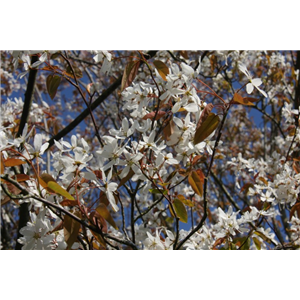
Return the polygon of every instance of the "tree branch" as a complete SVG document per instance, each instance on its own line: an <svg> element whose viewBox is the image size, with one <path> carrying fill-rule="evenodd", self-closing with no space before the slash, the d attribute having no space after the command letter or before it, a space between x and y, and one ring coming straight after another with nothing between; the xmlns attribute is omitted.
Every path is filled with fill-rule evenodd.
<svg viewBox="0 0 300 300"><path fill-rule="evenodd" d="M22 114L18 131L17 136L17 137L21 137L24 128L28 120L29 115L32 103L33 96L36 78L37 73L37 69L31 69L29 73L29 75L26 92L25 91L24 98L24 104ZM31 64L32 64L38 60L38 56L32 56L31 60Z"/></svg>
<svg viewBox="0 0 300 300"><path fill-rule="evenodd" d="M36 79L37 71L36 69L31 69L29 73L29 75L26 92L25 93L24 104L19 128L17 133L17 137L20 137L22 134L25 126L28 121L28 119L32 103L33 96ZM17 240L18 240L21 236L20 231L20 229L24 227L30 219L29 214L29 207L28 203L23 203L20 205L19 214L19 222L18 227ZM31 65L38 60L38 58L35 54L31 59ZM21 250L22 246L22 245L16 241L16 244L15 249L17 250Z"/></svg>
<svg viewBox="0 0 300 300"><path fill-rule="evenodd" d="M59 140L70 132L78 125L94 110L105 100L120 86L122 80L122 76L123 75L119 76L117 80L109 87L91 104L89 108L87 108L77 117L68 125L62 130L48 141L49 145L46 151L48 151L53 144L54 144L54 140ZM151 58L158 52L156 51L150 51L146 54ZM140 65L142 65L144 61L141 61Z"/></svg>

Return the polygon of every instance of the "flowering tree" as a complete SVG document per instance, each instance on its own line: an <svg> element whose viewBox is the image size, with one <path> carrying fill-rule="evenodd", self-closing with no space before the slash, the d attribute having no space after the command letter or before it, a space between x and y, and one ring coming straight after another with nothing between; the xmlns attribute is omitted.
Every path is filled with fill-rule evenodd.
<svg viewBox="0 0 300 300"><path fill-rule="evenodd" d="M1 155L1 249L8 249L199 249L297 249L300 244L300 179L299 84L300 52L289 51L9 51L1 51L1 125L0 129Z"/></svg>

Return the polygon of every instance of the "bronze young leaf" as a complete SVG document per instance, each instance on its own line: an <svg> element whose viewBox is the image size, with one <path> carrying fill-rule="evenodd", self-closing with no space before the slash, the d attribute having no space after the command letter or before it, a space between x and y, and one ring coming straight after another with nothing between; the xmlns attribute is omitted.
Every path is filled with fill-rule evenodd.
<svg viewBox="0 0 300 300"><path fill-rule="evenodd" d="M220 121L218 116L213 113L209 113L209 114L196 131L194 138L194 144L197 144L205 140L217 127Z"/></svg>

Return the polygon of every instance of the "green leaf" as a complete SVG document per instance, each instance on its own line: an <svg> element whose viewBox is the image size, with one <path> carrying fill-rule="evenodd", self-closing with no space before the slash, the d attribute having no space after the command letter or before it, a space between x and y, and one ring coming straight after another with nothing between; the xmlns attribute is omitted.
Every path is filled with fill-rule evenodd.
<svg viewBox="0 0 300 300"><path fill-rule="evenodd" d="M204 120L200 126L196 131L194 139L194 144L197 144L205 140L217 127L220 121L218 116L213 113L209 113L209 114L205 120Z"/></svg>
<svg viewBox="0 0 300 300"><path fill-rule="evenodd" d="M255 237L252 238L255 245L258 250L261 250L261 242Z"/></svg>
<svg viewBox="0 0 300 300"><path fill-rule="evenodd" d="M73 65L72 67L74 72L77 79L79 79L83 77L82 71L77 66ZM69 65L66 67L66 71L67 75L73 78L74 78L72 70L70 66Z"/></svg>
<svg viewBox="0 0 300 300"><path fill-rule="evenodd" d="M177 198L179 200L184 204L188 206L189 207L194 207L194 204L191 200L187 199L182 195L178 195Z"/></svg>
<svg viewBox="0 0 300 300"><path fill-rule="evenodd" d="M168 191L167 190L153 189L149 189L149 192L153 194L160 194L167 195L168 193Z"/></svg>
<svg viewBox="0 0 300 300"><path fill-rule="evenodd" d="M47 183L51 181L56 182L54 178L49 174L48 173L44 173L39 176L41 177L38 177L39 184L49 192L51 193L55 193L55 191L54 191L50 188L49 188Z"/></svg>
<svg viewBox="0 0 300 300"><path fill-rule="evenodd" d="M260 237L265 241L270 244L272 243L271 239L267 237L262 233L258 231L254 231L254 233Z"/></svg>
<svg viewBox="0 0 300 300"><path fill-rule="evenodd" d="M233 241L235 245L239 248L241 246L243 246L239 249L244 250L249 250L250 246L251 243L250 238L246 237L237 237L239 238L234 238Z"/></svg>
<svg viewBox="0 0 300 300"><path fill-rule="evenodd" d="M68 199L69 200L75 200L67 191L58 184L57 183L53 181L49 181L47 184L49 188L55 192L56 193Z"/></svg>
<svg viewBox="0 0 300 300"><path fill-rule="evenodd" d="M173 206L177 216L180 220L181 222L186 223L187 223L188 219L188 217L186 209L182 202L178 199L175 199L173 203Z"/></svg>
<svg viewBox="0 0 300 300"><path fill-rule="evenodd" d="M139 59L138 61L130 61L125 68L124 71L121 84L121 91L122 91L132 83L137 74L140 63Z"/></svg>
<svg viewBox="0 0 300 300"><path fill-rule="evenodd" d="M50 181L52 181L56 182L55 180L50 174L46 173L42 173L40 176L40 177L46 184Z"/></svg>
<svg viewBox="0 0 300 300"><path fill-rule="evenodd" d="M159 60L155 60L153 63L158 72L164 81L168 81L167 80L166 76L169 74L169 69L166 65L166 64Z"/></svg>
<svg viewBox="0 0 300 300"><path fill-rule="evenodd" d="M160 182L157 184L164 187L169 185L170 183L171 182L166 182L162 183Z"/></svg>
<svg viewBox="0 0 300 300"><path fill-rule="evenodd" d="M101 203L100 204L96 209L97 212L110 224L117 230L118 230L118 228L110 213L105 204Z"/></svg>
<svg viewBox="0 0 300 300"><path fill-rule="evenodd" d="M57 75L49 75L46 80L47 90L50 97L53 100L57 92L57 90L61 82L61 77Z"/></svg>

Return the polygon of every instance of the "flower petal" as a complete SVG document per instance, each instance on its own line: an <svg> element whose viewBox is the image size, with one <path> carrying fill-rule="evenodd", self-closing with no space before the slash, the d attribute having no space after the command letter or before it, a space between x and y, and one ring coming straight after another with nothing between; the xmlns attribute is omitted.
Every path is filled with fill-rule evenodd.
<svg viewBox="0 0 300 300"><path fill-rule="evenodd" d="M49 144L47 141L46 143L41 146L40 151L40 155L42 155L47 148L48 148Z"/></svg>
<svg viewBox="0 0 300 300"><path fill-rule="evenodd" d="M254 88L252 83L248 83L246 86L247 93L250 94L252 93Z"/></svg>
<svg viewBox="0 0 300 300"><path fill-rule="evenodd" d="M248 71L245 65L241 63L240 62L239 67L240 71L244 73L247 77L249 79L251 79L250 73Z"/></svg>
<svg viewBox="0 0 300 300"><path fill-rule="evenodd" d="M108 192L106 192L106 195L110 203L111 204L114 211L117 212L119 209L115 201L115 199L112 193Z"/></svg>
<svg viewBox="0 0 300 300"><path fill-rule="evenodd" d="M257 87L256 87L260 93L262 93L267 99L268 96L266 92Z"/></svg>
<svg viewBox="0 0 300 300"><path fill-rule="evenodd" d="M256 87L260 86L262 84L262 80L259 78L254 78L256 79L252 79L251 83Z"/></svg>
<svg viewBox="0 0 300 300"><path fill-rule="evenodd" d="M191 112L197 112L199 109L197 104L195 103L190 103L184 107L186 111Z"/></svg>

